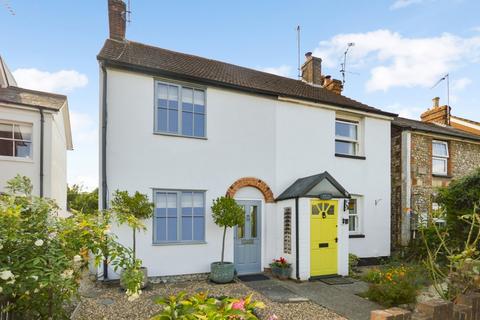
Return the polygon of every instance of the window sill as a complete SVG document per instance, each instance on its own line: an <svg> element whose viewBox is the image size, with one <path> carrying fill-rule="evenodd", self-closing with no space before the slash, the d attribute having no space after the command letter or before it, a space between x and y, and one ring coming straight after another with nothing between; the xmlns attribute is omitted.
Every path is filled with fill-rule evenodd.
<svg viewBox="0 0 480 320"><path fill-rule="evenodd" d="M189 136L177 134L172 133L156 132L154 130L153 134L156 135L167 136L183 138L195 139L202 140L208 140L208 138L207 137L203 137Z"/></svg>
<svg viewBox="0 0 480 320"><path fill-rule="evenodd" d="M337 157L340 157L354 159L362 160L366 160L366 157L364 156L351 155L345 154L335 153L336 158Z"/></svg>
<svg viewBox="0 0 480 320"><path fill-rule="evenodd" d="M433 173L432 176L433 177L443 178L447 179L451 179L452 177L451 175L445 174L437 174Z"/></svg>
<svg viewBox="0 0 480 320"><path fill-rule="evenodd" d="M32 158L13 157L8 156L0 156L0 161L6 161L19 162L32 163L34 162Z"/></svg>
<svg viewBox="0 0 480 320"><path fill-rule="evenodd" d="M187 245L203 245L208 243L205 241L189 241L181 242L177 241L173 241L171 242L153 243L152 242L152 246L168 246Z"/></svg>
<svg viewBox="0 0 480 320"><path fill-rule="evenodd" d="M351 234L350 233L349 238L365 238L365 235L363 234Z"/></svg>

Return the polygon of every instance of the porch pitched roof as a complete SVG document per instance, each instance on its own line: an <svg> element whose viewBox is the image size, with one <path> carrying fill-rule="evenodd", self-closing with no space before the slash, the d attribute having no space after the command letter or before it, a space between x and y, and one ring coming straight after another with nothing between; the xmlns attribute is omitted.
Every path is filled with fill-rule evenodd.
<svg viewBox="0 0 480 320"><path fill-rule="evenodd" d="M326 171L322 173L298 179L281 194L277 197L277 201L285 200L300 197L319 197L323 193L330 193L335 198L350 198L350 195L341 184L337 181Z"/></svg>

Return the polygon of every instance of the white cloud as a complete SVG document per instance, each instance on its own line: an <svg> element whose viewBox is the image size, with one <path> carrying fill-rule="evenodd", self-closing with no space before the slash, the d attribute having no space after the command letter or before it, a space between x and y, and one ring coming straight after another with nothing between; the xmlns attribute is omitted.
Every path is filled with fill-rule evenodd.
<svg viewBox="0 0 480 320"><path fill-rule="evenodd" d="M390 9L393 10L404 8L410 6L414 4L418 4L424 1L422 0L397 0L391 5Z"/></svg>
<svg viewBox="0 0 480 320"><path fill-rule="evenodd" d="M88 79L86 75L82 74L75 70L62 70L55 72L42 71L34 68L21 68L14 71L13 74L17 82L20 87L49 92L58 92L67 93L77 88L86 86L88 82Z"/></svg>
<svg viewBox="0 0 480 320"><path fill-rule="evenodd" d="M472 80L468 78L464 77L464 78L457 79L453 81L452 86L452 91L460 91L464 89L473 82L472 81Z"/></svg>
<svg viewBox="0 0 480 320"><path fill-rule="evenodd" d="M321 41L318 48L314 50L315 55L323 58L324 65L334 67L338 66L338 58L341 57L347 43L354 41L355 45L349 53L350 68L370 68L370 78L366 85L368 91L387 90L393 87L413 87L417 86L430 87L445 74L454 70L463 64L480 62L480 36L465 38L446 33L436 37L426 38L408 38L389 30L377 30L370 32L362 33L340 34L333 37L327 41Z"/></svg>
<svg viewBox="0 0 480 320"><path fill-rule="evenodd" d="M471 28L471 31L478 32L480 32L480 26L476 26L476 27Z"/></svg>
<svg viewBox="0 0 480 320"><path fill-rule="evenodd" d="M278 67L272 67L262 68L258 69L264 72L270 73L281 76L288 77L290 76L292 69L292 67L287 65L282 65Z"/></svg>

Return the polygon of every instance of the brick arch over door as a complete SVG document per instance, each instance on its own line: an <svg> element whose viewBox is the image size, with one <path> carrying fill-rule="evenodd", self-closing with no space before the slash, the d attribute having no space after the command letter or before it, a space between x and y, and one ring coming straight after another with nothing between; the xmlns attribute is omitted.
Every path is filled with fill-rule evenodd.
<svg viewBox="0 0 480 320"><path fill-rule="evenodd" d="M274 198L273 193L267 183L260 179L252 177L245 177L239 179L232 184L228 189L225 195L233 198L238 190L244 187L253 187L259 190L263 195L267 203L272 203L275 201Z"/></svg>

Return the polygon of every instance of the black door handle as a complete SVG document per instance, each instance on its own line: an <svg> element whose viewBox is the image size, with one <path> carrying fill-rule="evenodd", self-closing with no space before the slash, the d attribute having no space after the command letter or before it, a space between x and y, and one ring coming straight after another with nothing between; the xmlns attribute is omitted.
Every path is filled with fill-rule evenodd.
<svg viewBox="0 0 480 320"><path fill-rule="evenodd" d="M336 236L335 241L337 244L338 242L338 238Z"/></svg>

